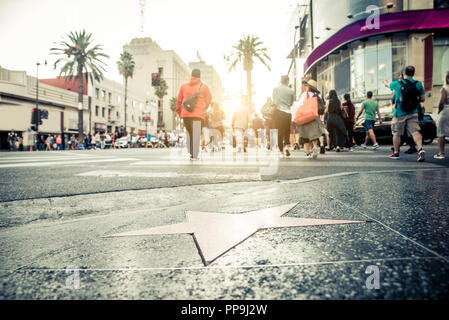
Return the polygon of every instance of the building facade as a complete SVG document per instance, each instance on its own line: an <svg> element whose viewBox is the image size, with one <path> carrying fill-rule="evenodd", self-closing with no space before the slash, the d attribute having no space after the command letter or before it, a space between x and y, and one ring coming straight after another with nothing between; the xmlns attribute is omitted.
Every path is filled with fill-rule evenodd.
<svg viewBox="0 0 449 320"><path fill-rule="evenodd" d="M158 130L163 130L172 131L176 126L176 113L171 110L170 104L170 100L177 97L181 85L189 80L191 75L191 70L173 50L164 50L154 41L150 38L133 38L130 43L123 46L123 49L131 54L136 64L135 73L129 81L128 85L131 90L148 95L155 96L155 89L152 85L151 80L152 73L161 73L168 86L167 94L160 102L158 98L158 119L157 124Z"/></svg>
<svg viewBox="0 0 449 320"><path fill-rule="evenodd" d="M36 107L36 98L37 78L27 75L25 71L16 71L5 69L0 66L0 133L1 149L8 149L7 136L9 131L14 130L23 140L23 145L25 149L35 145L36 133L31 130L31 119L32 109ZM67 142L72 134L78 135L78 94L74 92L39 82L38 89L38 108L48 112L48 119L43 119L42 125L39 125L39 135L45 138L49 135L61 135L63 138L63 145L67 146ZM89 100L87 96L84 96L83 103L83 110L84 132L88 134L89 118Z"/></svg>
<svg viewBox="0 0 449 320"><path fill-rule="evenodd" d="M389 81L398 80L406 66L413 65L416 69L415 78L423 83L426 91L427 99L423 106L427 112L436 112L443 75L449 68L449 0L343 0L339 1L329 0L305 0L306 10L297 16L298 21L305 21L301 32L306 36L298 42L298 56L303 62L303 73L317 80L320 91L325 95L334 88L340 96L348 92L356 104L363 100L367 91L372 91L382 107L390 104L392 93L384 84L385 80Z"/></svg>
<svg viewBox="0 0 449 320"><path fill-rule="evenodd" d="M147 96L141 93L137 93L128 88L127 99L127 106L126 129L125 126L125 100L124 102L125 91L124 84L107 79L99 81L94 80L93 84L90 82L84 86L85 93L88 97L89 107L88 112L89 116L88 121L88 133L94 134L95 132L106 133L112 133L117 132L120 136L127 133L144 135L146 131L153 134L156 134L157 109L156 98L152 95ZM78 92L78 84L77 80L68 81L64 78L58 78L54 79L43 79L39 82L44 83L69 91Z"/></svg>

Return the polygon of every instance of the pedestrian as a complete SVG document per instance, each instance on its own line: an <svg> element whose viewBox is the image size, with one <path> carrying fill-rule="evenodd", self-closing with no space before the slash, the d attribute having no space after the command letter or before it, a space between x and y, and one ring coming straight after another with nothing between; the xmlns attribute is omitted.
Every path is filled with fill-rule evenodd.
<svg viewBox="0 0 449 320"><path fill-rule="evenodd" d="M103 131L100 135L100 149L105 149L105 134Z"/></svg>
<svg viewBox="0 0 449 320"><path fill-rule="evenodd" d="M56 135L52 135L52 143L51 141L52 150L57 150Z"/></svg>
<svg viewBox="0 0 449 320"><path fill-rule="evenodd" d="M446 144L445 137L449 137L449 71L445 74L444 85L441 90L441 96L439 106L437 128L437 133L439 144L439 153L433 157L440 160L445 159L445 142Z"/></svg>
<svg viewBox="0 0 449 320"><path fill-rule="evenodd" d="M325 132L323 125L319 117L314 120L305 124L296 126L300 136L301 144L304 144L307 159L316 159L318 156L318 143L320 138ZM305 91L301 95L298 101L300 107L304 104L306 100L311 98L316 97L321 100L320 92L317 88L317 81L310 79L307 83L304 79Z"/></svg>
<svg viewBox="0 0 449 320"><path fill-rule="evenodd" d="M332 147L335 147L336 151L340 152L343 147L347 145L348 136L346 128L344 122L343 117L343 113L341 103L339 99L335 90L329 90L329 100L326 105L325 116L327 119L327 128L329 132L330 143Z"/></svg>
<svg viewBox="0 0 449 320"><path fill-rule="evenodd" d="M226 118L224 111L220 107L219 103L213 102L211 106L211 110L209 113L209 125L210 129L212 129L211 133L211 138L213 141L213 146L214 146L212 150L219 151L222 147L222 143L224 135L224 131L223 122Z"/></svg>
<svg viewBox="0 0 449 320"><path fill-rule="evenodd" d="M240 106L235 111L232 120L232 128L234 132L235 145L237 148L237 152L243 152L241 151L247 152L244 139L244 136L248 128L249 123L251 118L250 112L247 106L242 102Z"/></svg>
<svg viewBox="0 0 449 320"><path fill-rule="evenodd" d="M92 149L96 150L94 149L96 149L97 141L97 132L95 132L91 139L91 145Z"/></svg>
<svg viewBox="0 0 449 320"><path fill-rule="evenodd" d="M390 83L386 80L384 82L386 87L388 87L395 92L395 107L393 111L393 120L391 126L393 136L394 152L389 157L392 159L400 159L399 148L401 140L401 137L404 133L406 126L408 131L412 136L418 148L418 154L417 161L421 162L425 161L425 151L423 150L422 137L420 130L418 114L418 109L420 106L420 102L425 102L425 91L421 82L413 79L415 72L415 66L409 66L405 68L403 75L404 79L400 81L394 81Z"/></svg>
<svg viewBox="0 0 449 320"><path fill-rule="evenodd" d="M60 135L58 135L56 139L57 149L58 150L62 150L62 139Z"/></svg>
<svg viewBox="0 0 449 320"><path fill-rule="evenodd" d="M46 147L45 151L51 151L52 137L51 135L48 135L46 141Z"/></svg>
<svg viewBox="0 0 449 320"><path fill-rule="evenodd" d="M347 147L351 152L351 148L355 145L354 136L355 114L355 107L351 100L349 92L344 95L344 102L342 103L344 122L348 135Z"/></svg>
<svg viewBox="0 0 449 320"><path fill-rule="evenodd" d="M362 104L361 109L359 113L356 118L357 121L363 112L365 112L365 117L364 126L366 133L365 141L362 145L362 148L366 149L369 141L371 139L373 143L373 150L379 148L374 131L374 127L376 120L376 112L379 118L379 124L382 125L382 118L378 107L378 103L376 101L372 100L373 94L371 91L368 91L366 95L367 100L363 101Z"/></svg>
<svg viewBox="0 0 449 320"><path fill-rule="evenodd" d="M252 121L251 128L254 130L256 138L256 146L259 147L259 142L260 144L262 140L263 142L264 123L264 122L260 117L258 113L256 113L254 114L254 118Z"/></svg>
<svg viewBox="0 0 449 320"><path fill-rule="evenodd" d="M199 159L199 151L201 140L201 132L206 116L206 112L212 100L212 95L208 86L201 81L201 71L198 69L193 69L191 75L189 82L183 84L180 89L178 94L176 111L179 117L183 118L184 125L188 133L187 138L188 139L187 146L190 157L190 160L194 161Z"/></svg>
<svg viewBox="0 0 449 320"><path fill-rule="evenodd" d="M98 130L95 134L95 146L96 150L97 148L99 149L101 148L100 133Z"/></svg>
<svg viewBox="0 0 449 320"><path fill-rule="evenodd" d="M294 91L289 87L289 77L285 75L281 77L281 85L273 90L273 101L277 108L274 112L273 119L275 127L278 131L278 146L281 154L280 155L281 158L290 158L291 154L289 149L290 145L290 132L292 119L291 108L295 99L294 95Z"/></svg>
<svg viewBox="0 0 449 320"><path fill-rule="evenodd" d="M8 133L8 137L9 147L10 151L14 151L14 145L17 138L17 133L14 132L14 129L12 129L11 132Z"/></svg>

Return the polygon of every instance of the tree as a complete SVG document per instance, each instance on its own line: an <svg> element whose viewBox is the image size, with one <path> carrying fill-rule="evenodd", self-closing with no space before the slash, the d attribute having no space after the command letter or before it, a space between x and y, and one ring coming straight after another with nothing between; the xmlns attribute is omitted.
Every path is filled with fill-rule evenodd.
<svg viewBox="0 0 449 320"><path fill-rule="evenodd" d="M103 72L105 72L106 64L100 58L109 58L109 56L102 52L103 45L93 45L91 40L92 34L83 30L79 32L70 32L67 36L70 41L61 41L57 43L59 47L50 48L51 54L62 56L54 62L54 68L56 69L58 65L62 64L60 71L59 77L63 75L68 80L76 79L78 83L78 101L82 106L83 101L84 81L88 82L89 78L93 85L93 80L100 81L104 78ZM78 114L79 119L78 122L79 137L78 138L80 143L84 142L83 127L83 110L81 109Z"/></svg>
<svg viewBox="0 0 449 320"><path fill-rule="evenodd" d="M170 108L173 114L173 127L176 128L176 111L177 103L177 99L176 97L172 97L170 100Z"/></svg>
<svg viewBox="0 0 449 320"><path fill-rule="evenodd" d="M230 67L228 73L235 69L236 65L243 60L243 67L246 72L247 78L247 99L250 108L252 111L252 71L255 57L256 58L271 71L270 67L266 60L271 61L271 59L268 55L268 48L259 48L264 43L260 41L258 37L248 35L243 37L239 42L237 46L233 46L234 50L229 56L225 57L225 59L228 63Z"/></svg>
<svg viewBox="0 0 449 320"><path fill-rule="evenodd" d="M131 54L125 51L121 53L120 58L117 62L118 70L119 68L119 73L123 76L125 84L124 110L125 115L124 118L124 126L126 133L127 131L127 100L128 82L128 78L132 78L135 68L135 62Z"/></svg>
<svg viewBox="0 0 449 320"><path fill-rule="evenodd" d="M159 99L159 110L161 110L161 111L160 115L158 112L158 126L162 127L163 119L163 99L166 94L167 96L168 86L165 80L164 79L160 79L160 85L155 87L155 94Z"/></svg>

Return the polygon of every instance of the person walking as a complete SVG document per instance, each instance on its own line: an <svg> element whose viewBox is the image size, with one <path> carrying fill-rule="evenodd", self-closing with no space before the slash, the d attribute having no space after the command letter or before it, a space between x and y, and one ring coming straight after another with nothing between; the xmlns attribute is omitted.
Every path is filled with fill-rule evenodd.
<svg viewBox="0 0 449 320"><path fill-rule="evenodd" d="M291 154L289 149L290 145L290 135L291 123L292 119L291 108L295 99L294 95L294 91L289 87L289 77L285 75L281 77L281 85L273 90L273 102L277 107L273 115L273 119L275 127L278 131L278 146L281 154L280 157L283 158L290 158Z"/></svg>
<svg viewBox="0 0 449 320"><path fill-rule="evenodd" d="M300 136L301 144L304 144L304 147L307 159L317 159L319 151L318 143L321 136L325 133L323 125L319 117L314 120L305 124L296 126ZM317 88L317 82L311 79L306 82L304 80L305 87L305 91L301 95L299 99L299 103L300 107L304 104L306 100L315 97L322 99L320 92Z"/></svg>
<svg viewBox="0 0 449 320"><path fill-rule="evenodd" d="M412 136L418 148L418 154L417 161L421 162L425 161L425 152L423 148L418 116L418 110L420 103L425 101L425 91L421 82L413 79L415 72L415 67L413 66L406 67L403 75L404 79L400 81L394 81L390 83L386 80L384 82L385 86L388 87L395 92L395 107L393 111L393 120L391 126L393 136L394 152L388 157L395 160L400 159L399 150L402 134L403 136L406 126L408 131Z"/></svg>
<svg viewBox="0 0 449 320"><path fill-rule="evenodd" d="M56 138L57 150L62 150L62 139L60 135L59 134Z"/></svg>
<svg viewBox="0 0 449 320"><path fill-rule="evenodd" d="M14 129L12 129L11 132L8 133L8 137L9 147L10 151L14 151L14 145L17 138L17 133L14 132Z"/></svg>
<svg viewBox="0 0 449 320"><path fill-rule="evenodd" d="M347 147L351 152L351 148L355 145L354 139L354 135L355 113L355 107L351 100L350 95L348 93L344 95L344 101L342 105L343 109L343 112L344 122L348 135Z"/></svg>
<svg viewBox="0 0 449 320"><path fill-rule="evenodd" d="M441 90L441 96L439 104L439 108L438 115L439 115L437 125L437 134L439 145L439 152L436 156L435 154L433 158L441 160L445 159L445 142L446 144L445 137L449 137L449 71L445 74L444 85Z"/></svg>
<svg viewBox="0 0 449 320"><path fill-rule="evenodd" d="M246 152L246 149L244 141L244 135L247 131L251 116L249 110L243 102L242 102L240 106L235 111L232 120L232 128L234 132L235 142L236 142L237 152L242 152L242 151Z"/></svg>
<svg viewBox="0 0 449 320"><path fill-rule="evenodd" d="M52 138L51 134L50 136L49 134L46 140L46 147L45 151L51 151Z"/></svg>
<svg viewBox="0 0 449 320"><path fill-rule="evenodd" d="M213 141L214 148L211 150L219 151L222 146L222 143L224 135L224 131L223 122L226 118L224 111L220 107L220 106L217 102L213 102L212 105L211 110L209 113L209 126L212 131L211 137Z"/></svg>
<svg viewBox="0 0 449 320"><path fill-rule="evenodd" d="M259 142L260 144L262 140L263 141L264 123L264 122L260 117L258 113L255 113L254 115L254 119L252 120L251 127L254 130L256 138L256 147L259 147Z"/></svg>
<svg viewBox="0 0 449 320"><path fill-rule="evenodd" d="M348 137L345 125L343 120L341 103L339 99L335 90L330 90L329 95L329 100L326 106L325 114L324 114L327 119L327 125L329 133L330 142L331 146L335 147L336 151L340 152L342 147L347 146L347 137Z"/></svg>
<svg viewBox="0 0 449 320"><path fill-rule="evenodd" d="M378 103L376 101L372 100L373 94L371 91L368 91L366 96L367 100L362 103L361 109L359 113L356 118L356 122L363 112L365 112L365 119L364 126L366 133L365 142L361 145L365 150L370 139L371 139L373 143L373 150L379 148L374 131L374 127L376 120L376 112L379 118L379 124L382 125L382 120L380 112L378 107Z"/></svg>
<svg viewBox="0 0 449 320"><path fill-rule="evenodd" d="M190 160L194 161L199 159L199 151L201 140L201 132L204 125L207 110L212 100L212 95L208 86L201 81L201 71L195 68L192 72L190 81L182 85L178 94L176 112L179 117L183 119L184 125L188 133L187 139L188 139L187 145L190 156ZM196 103L191 111L187 110L182 104L189 98L198 93Z"/></svg>

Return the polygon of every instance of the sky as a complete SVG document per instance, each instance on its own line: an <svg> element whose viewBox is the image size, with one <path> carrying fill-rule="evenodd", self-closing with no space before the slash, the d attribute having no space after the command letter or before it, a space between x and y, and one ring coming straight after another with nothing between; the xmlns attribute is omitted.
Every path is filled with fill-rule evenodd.
<svg viewBox="0 0 449 320"><path fill-rule="evenodd" d="M174 50L186 64L192 61L198 61L197 51L205 62L214 66L222 80L225 94L235 97L245 92L246 76L240 67L230 74L223 56L232 53L232 48L245 35L257 35L266 47L272 60L270 64L272 71L270 72L260 63L256 62L252 74L255 95L256 109L260 109L267 97L271 96L272 89L279 84L280 77L288 71L290 61L286 59L294 39L289 39L287 26L297 1L290 0L146 0L143 29L141 32L141 19L138 0L0 0L0 66L13 70L25 70L29 75L36 76L36 63L40 61L39 78L48 78L58 76L58 71L53 69L53 63L57 58L48 54L56 42L66 39L67 33L84 29L92 35L95 44L103 44L105 53L109 55L106 78L122 82L116 64L124 45L136 37L151 37L163 50ZM46 67L42 64L45 60L49 63Z"/></svg>

